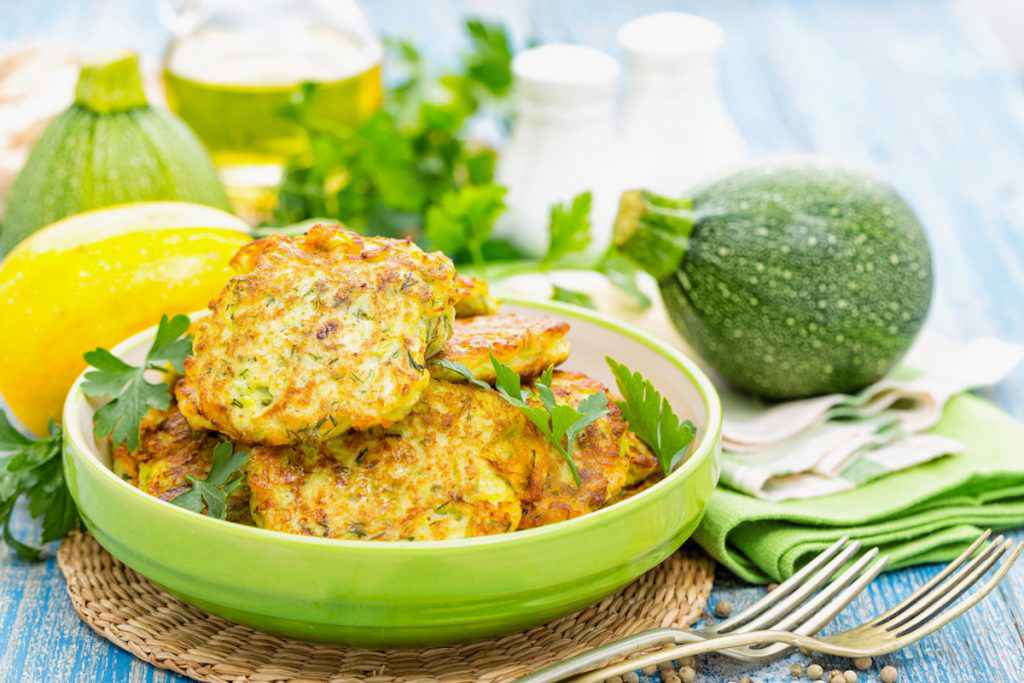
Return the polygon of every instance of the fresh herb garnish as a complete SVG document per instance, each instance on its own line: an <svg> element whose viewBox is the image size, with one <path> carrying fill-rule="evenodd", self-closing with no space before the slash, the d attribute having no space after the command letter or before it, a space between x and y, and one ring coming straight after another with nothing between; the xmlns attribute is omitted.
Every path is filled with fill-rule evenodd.
<svg viewBox="0 0 1024 683"><path fill-rule="evenodd" d="M592 195L588 190L574 197L570 204L556 203L550 208L549 227L549 242L547 251L541 262L546 267L559 263L571 255L578 255L588 247L591 241L591 223L590 219Z"/></svg>
<svg viewBox="0 0 1024 683"><path fill-rule="evenodd" d="M443 196L438 204L430 208L426 215L426 237L431 247L440 249L455 259L462 261L468 260L475 265L483 265L485 261L484 246L489 240L496 221L505 210L504 197L506 189L494 183L476 186L471 185Z"/></svg>
<svg viewBox="0 0 1024 683"><path fill-rule="evenodd" d="M205 480L190 475L186 477L192 486L190 490L177 496L171 502L175 505L218 519L225 519L227 511L227 500L244 482L244 477L238 476L249 459L249 453L242 451L234 452L231 443L221 442L214 448L212 466Z"/></svg>
<svg viewBox="0 0 1024 683"><path fill-rule="evenodd" d="M185 335L190 323L188 316L178 315L170 319L165 315L161 318L154 341L142 366L134 366L124 362L105 349L99 348L84 354L84 360L96 369L86 373L82 388L86 396L111 399L94 414L94 431L97 438L111 436L113 446L126 445L129 451L135 451L139 446L141 421L151 407L162 410L169 408L171 397L169 383L151 383L144 377L147 370L156 370L168 375L183 372L183 360L191 353L191 338Z"/></svg>
<svg viewBox="0 0 1024 683"><path fill-rule="evenodd" d="M519 374L499 361L491 354L491 361L496 373L495 389L507 402L520 410L548 440L564 458L577 486L582 482L573 455L576 438L585 428L608 413L607 398L603 392L597 392L586 397L575 408L567 404L558 403L551 386L553 370L550 366L542 375L533 382L535 393L523 387ZM459 363L441 360L438 364L458 374L471 383L482 388L491 389L490 385L476 378L470 369Z"/></svg>
<svg viewBox="0 0 1024 683"><path fill-rule="evenodd" d="M638 372L633 371L610 357L606 357L606 361L614 376L620 393L624 400L617 403L631 430L653 450L665 475L669 474L682 459L696 434L696 428L690 420L682 421L676 416L668 402L655 388L652 383Z"/></svg>
<svg viewBox="0 0 1024 683"><path fill-rule="evenodd" d="M0 454L5 454L0 459L0 522L4 543L15 551L19 558L29 561L41 560L41 550L14 537L11 526L15 505L22 496L27 496L29 513L33 519L42 518L42 528L39 543L44 544L61 538L80 525L76 507L64 480L61 455L61 430L54 422L50 423L47 437L32 439L22 434L11 425L4 412L0 409Z"/></svg>

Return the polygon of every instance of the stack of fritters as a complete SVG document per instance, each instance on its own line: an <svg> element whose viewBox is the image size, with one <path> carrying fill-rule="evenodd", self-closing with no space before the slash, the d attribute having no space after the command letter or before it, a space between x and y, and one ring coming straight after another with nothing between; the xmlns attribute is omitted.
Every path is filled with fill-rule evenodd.
<svg viewBox="0 0 1024 683"><path fill-rule="evenodd" d="M335 227L318 226L302 237L271 237L244 247L233 262L240 271L211 305L211 315L196 324L194 350L176 387L177 407L147 416L138 452L115 452L116 471L148 492L168 500L188 489L187 474L203 478L211 467L213 447L224 437L252 454L245 472L246 484L231 497L229 518L274 530L332 538L398 540L448 539L507 532L576 517L617 499L655 473L656 459L629 429L611 399L609 413L580 433L573 455L582 479L578 487L561 455L524 415L495 392L472 385L436 362L442 359L463 364L483 381L494 382L491 355L518 372L526 382L568 358L567 323L499 312L483 281L457 276L449 260L441 254L426 254L408 241L362 237ZM600 383L579 373L555 371L551 387L559 402L576 405L591 393L606 390Z"/></svg>

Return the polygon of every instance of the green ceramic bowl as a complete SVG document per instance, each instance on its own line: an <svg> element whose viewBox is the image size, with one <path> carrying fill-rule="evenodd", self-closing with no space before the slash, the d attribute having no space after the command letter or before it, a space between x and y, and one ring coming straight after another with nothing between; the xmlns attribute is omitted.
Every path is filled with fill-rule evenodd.
<svg viewBox="0 0 1024 683"><path fill-rule="evenodd" d="M506 308L549 313L571 322L572 355L565 367L583 371L615 386L603 358L608 353L652 379L677 410L698 425L698 438L687 460L666 479L627 500L578 518L522 532L460 540L404 542L342 541L290 535L230 523L195 514L142 493L110 471L108 451L92 437L93 407L80 391L81 377L66 399L64 465L69 486L89 531L114 556L183 600L222 617L265 631L299 638L364 646L420 646L466 641L517 631L591 605L664 560L688 538L700 521L718 477L721 407L712 383L687 357L639 331L580 308L560 304L515 302ZM153 328L123 342L113 352L131 362L140 362L152 339Z"/></svg>

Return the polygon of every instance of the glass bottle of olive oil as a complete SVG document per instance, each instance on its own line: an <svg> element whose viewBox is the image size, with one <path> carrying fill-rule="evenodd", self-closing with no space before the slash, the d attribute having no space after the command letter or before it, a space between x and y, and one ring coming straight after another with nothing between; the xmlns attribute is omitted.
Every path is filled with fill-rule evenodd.
<svg viewBox="0 0 1024 683"><path fill-rule="evenodd" d="M176 35L165 55L163 77L168 106L192 127L207 147L222 176L236 210L250 219L264 219L272 209L284 163L292 156L303 152L307 141L302 131L280 112L305 82L317 85L310 112L319 120L348 124L360 121L378 108L382 98L380 45L357 3L340 0L250 0L240 3L211 0L164 0L164 18Z"/></svg>

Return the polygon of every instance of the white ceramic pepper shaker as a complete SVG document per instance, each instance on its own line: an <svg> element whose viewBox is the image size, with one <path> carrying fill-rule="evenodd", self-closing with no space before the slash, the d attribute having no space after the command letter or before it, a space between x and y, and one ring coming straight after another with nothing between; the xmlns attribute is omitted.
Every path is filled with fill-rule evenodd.
<svg viewBox="0 0 1024 683"><path fill-rule="evenodd" d="M593 193L592 216L592 249L595 253L609 242L618 197L620 169L616 129L615 104L620 69L618 63L605 53L589 47L565 44L551 44L524 51L513 60L513 70L516 81L516 119L508 145L501 155L497 173L498 181L508 187L506 199L508 210L497 227L497 233L533 255L540 256L546 251L548 238L547 227L550 208L554 202L568 202L578 193L589 190Z"/></svg>
<svg viewBox="0 0 1024 683"><path fill-rule="evenodd" d="M718 25L705 18L679 12L663 12L640 17L622 26L616 37L623 52L626 69L621 125L625 182L633 187L641 187L672 195L679 194L695 182L738 163L744 155L743 142L720 97L715 56L724 41L724 33Z"/></svg>

